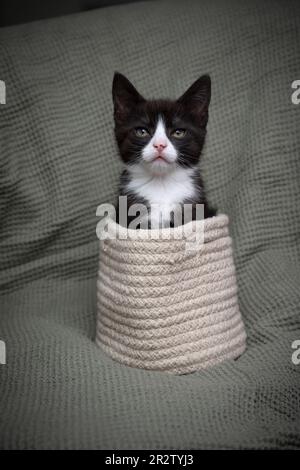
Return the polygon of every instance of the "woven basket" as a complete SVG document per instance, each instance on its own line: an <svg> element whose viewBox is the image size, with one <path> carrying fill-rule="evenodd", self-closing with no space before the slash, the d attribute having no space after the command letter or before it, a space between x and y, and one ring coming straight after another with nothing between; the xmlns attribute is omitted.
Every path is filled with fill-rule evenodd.
<svg viewBox="0 0 300 470"><path fill-rule="evenodd" d="M113 238L100 241L100 265L97 284L97 305L98 311L96 337L96 343L112 358L129 366L146 369L164 371L177 374L183 374L209 367L228 359L238 358L246 348L246 335L238 304L236 278L232 252L232 243L228 229L228 217L224 214L218 216L171 229L153 230L136 230L123 228L110 219L107 224L107 234Z"/></svg>

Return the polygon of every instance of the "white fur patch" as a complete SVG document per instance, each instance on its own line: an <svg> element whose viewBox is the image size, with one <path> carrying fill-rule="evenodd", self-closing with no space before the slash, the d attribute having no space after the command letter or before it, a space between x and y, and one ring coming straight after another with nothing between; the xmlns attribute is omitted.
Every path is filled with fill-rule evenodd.
<svg viewBox="0 0 300 470"><path fill-rule="evenodd" d="M174 146L167 136L165 126L162 118L159 117L156 129L151 139L148 143L144 148L142 152L142 158L144 162L148 165L150 170L154 174L163 174L169 171L169 166L174 164L176 161L178 156L176 148ZM159 144L164 145L164 149L160 152L163 158L164 159L156 159L157 154L157 150L154 146Z"/></svg>
<svg viewBox="0 0 300 470"><path fill-rule="evenodd" d="M183 203L187 199L193 198L196 194L196 190L193 178L194 170L190 168L188 169L177 166L170 168L167 173L160 175L154 175L148 171L147 167L144 163L127 166L127 170L131 176L130 181L127 186L128 191L133 192L146 200L151 207L151 219L152 225L161 226L169 226L170 220L170 212L178 210L178 205Z"/></svg>

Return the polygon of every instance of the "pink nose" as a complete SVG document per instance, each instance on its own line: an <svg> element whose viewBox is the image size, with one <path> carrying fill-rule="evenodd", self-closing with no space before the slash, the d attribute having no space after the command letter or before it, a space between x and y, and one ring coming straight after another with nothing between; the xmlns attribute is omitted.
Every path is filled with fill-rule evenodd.
<svg viewBox="0 0 300 470"><path fill-rule="evenodd" d="M167 147L167 144L165 143L160 142L158 143L153 143L154 148L160 151L161 151Z"/></svg>

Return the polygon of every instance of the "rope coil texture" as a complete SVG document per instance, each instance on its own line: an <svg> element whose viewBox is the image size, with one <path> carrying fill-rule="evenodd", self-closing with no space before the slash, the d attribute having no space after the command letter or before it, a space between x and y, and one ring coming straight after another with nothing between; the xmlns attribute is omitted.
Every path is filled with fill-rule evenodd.
<svg viewBox="0 0 300 470"><path fill-rule="evenodd" d="M246 345L246 333L238 305L236 275L232 251L232 241L229 235L228 218L224 213L214 217L171 229L145 230L135 230L121 227L112 220L107 221L106 232L111 237L100 241L100 263L97 284L97 316L96 343L113 359L131 367L162 371L177 374L185 374L215 365L227 359L235 359L244 352Z"/></svg>

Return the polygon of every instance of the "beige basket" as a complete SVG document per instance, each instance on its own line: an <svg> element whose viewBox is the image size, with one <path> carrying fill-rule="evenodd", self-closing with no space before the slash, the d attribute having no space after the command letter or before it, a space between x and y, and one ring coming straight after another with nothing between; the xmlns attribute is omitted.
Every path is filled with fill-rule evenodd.
<svg viewBox="0 0 300 470"><path fill-rule="evenodd" d="M178 374L183 374L209 367L228 359L236 358L244 352L246 345L246 335L238 304L236 278L232 252L232 243L228 229L228 218L225 214L171 229L153 230L136 230L123 228L109 219L106 232L113 238L100 241L100 265L97 284L98 314L96 336L96 343L113 359L129 366Z"/></svg>

